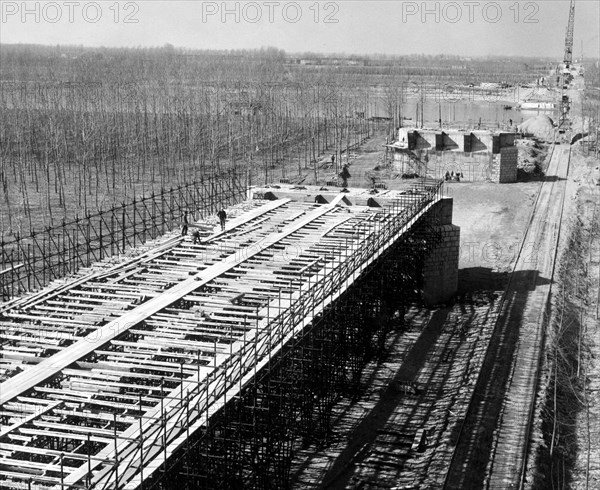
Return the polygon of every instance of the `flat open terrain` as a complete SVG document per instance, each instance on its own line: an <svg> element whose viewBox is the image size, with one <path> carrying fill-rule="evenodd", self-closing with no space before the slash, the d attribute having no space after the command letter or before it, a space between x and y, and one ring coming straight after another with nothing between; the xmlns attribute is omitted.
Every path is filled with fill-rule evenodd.
<svg viewBox="0 0 600 490"><path fill-rule="evenodd" d="M489 183L451 183L446 186L447 195L454 197L454 212L453 223L461 227L461 252L459 265L461 281L458 287L487 289L493 285L498 286L494 283L490 284L491 272L506 273L511 269L522 241L540 183L532 182L506 185ZM525 253L533 253L533 244L524 244Z"/></svg>

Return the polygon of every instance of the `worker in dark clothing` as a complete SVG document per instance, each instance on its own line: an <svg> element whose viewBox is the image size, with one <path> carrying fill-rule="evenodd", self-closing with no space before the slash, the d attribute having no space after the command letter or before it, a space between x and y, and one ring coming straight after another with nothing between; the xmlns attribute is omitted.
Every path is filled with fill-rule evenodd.
<svg viewBox="0 0 600 490"><path fill-rule="evenodd" d="M217 213L217 217L218 215L220 222L222 232L223 231L225 230L225 225L227 217L227 215L224 209L222 209Z"/></svg>
<svg viewBox="0 0 600 490"><path fill-rule="evenodd" d="M201 236L199 231L197 230L196 230L192 233L193 243L194 244L200 244L201 242Z"/></svg>
<svg viewBox="0 0 600 490"><path fill-rule="evenodd" d="M334 165L335 161L335 154L332 154L331 157L331 164Z"/></svg>
<svg viewBox="0 0 600 490"><path fill-rule="evenodd" d="M342 179L342 185L344 188L348 187L348 180L351 176L351 175L348 169L348 165L346 164L345 164L342 169L342 170L339 175Z"/></svg>
<svg viewBox="0 0 600 490"><path fill-rule="evenodd" d="M186 236L188 231L189 221L188 223L187 213L188 215L187 210L184 214L183 218L183 222L181 226L181 236Z"/></svg>

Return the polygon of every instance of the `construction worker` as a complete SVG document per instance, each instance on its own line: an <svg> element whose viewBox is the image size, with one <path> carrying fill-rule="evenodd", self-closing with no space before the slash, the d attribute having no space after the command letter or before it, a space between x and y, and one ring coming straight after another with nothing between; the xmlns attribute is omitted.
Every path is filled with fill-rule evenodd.
<svg viewBox="0 0 600 490"><path fill-rule="evenodd" d="M227 217L227 215L224 209L221 209L217 214L218 218L219 217L221 228L222 231L225 231L225 225Z"/></svg>
<svg viewBox="0 0 600 490"><path fill-rule="evenodd" d="M187 213L188 215L187 210L185 213L184 211L183 222L181 226L181 236L186 236L188 231L189 221L188 223Z"/></svg>
<svg viewBox="0 0 600 490"><path fill-rule="evenodd" d="M201 240L201 236L199 230L195 230L192 234L193 240L193 244L200 244Z"/></svg>
<svg viewBox="0 0 600 490"><path fill-rule="evenodd" d="M351 176L350 173L348 169L348 165L346 164L345 163L339 175L342 179L342 185L345 189L348 185L348 178L352 177Z"/></svg>

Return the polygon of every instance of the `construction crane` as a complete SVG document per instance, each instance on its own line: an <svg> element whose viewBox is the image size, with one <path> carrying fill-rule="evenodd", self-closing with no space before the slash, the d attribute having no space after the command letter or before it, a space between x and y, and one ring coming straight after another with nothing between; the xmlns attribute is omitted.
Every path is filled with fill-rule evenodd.
<svg viewBox="0 0 600 490"><path fill-rule="evenodd" d="M575 0L571 0L570 4L569 19L566 33L565 44L565 50L564 59L565 69L570 69L572 62L573 49L574 27L575 4Z"/></svg>
<svg viewBox="0 0 600 490"><path fill-rule="evenodd" d="M559 128L564 128L564 126L568 124L568 115L570 108L570 103L569 98L566 92L568 85L571 81L572 77L571 69L573 52L574 32L575 0L570 0L569 19L567 27L565 40L564 67L562 71L561 82L561 91Z"/></svg>

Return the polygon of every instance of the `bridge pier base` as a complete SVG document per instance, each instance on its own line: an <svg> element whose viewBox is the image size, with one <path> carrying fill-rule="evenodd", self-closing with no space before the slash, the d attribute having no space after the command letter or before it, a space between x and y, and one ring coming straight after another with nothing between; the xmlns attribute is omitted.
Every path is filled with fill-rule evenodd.
<svg viewBox="0 0 600 490"><path fill-rule="evenodd" d="M449 301L456 294L458 286L458 267L460 251L460 228L452 223L452 215L453 199L447 197L440 200L431 212L435 218L433 227L442 239L424 260L423 269L423 299L426 304L433 305Z"/></svg>

